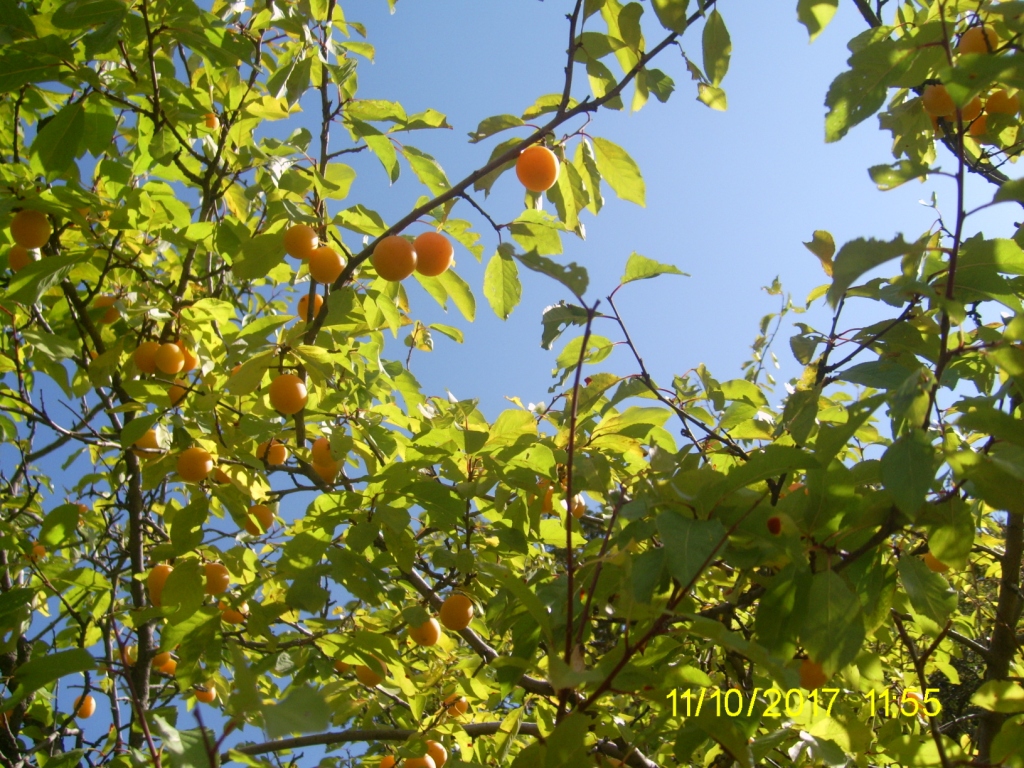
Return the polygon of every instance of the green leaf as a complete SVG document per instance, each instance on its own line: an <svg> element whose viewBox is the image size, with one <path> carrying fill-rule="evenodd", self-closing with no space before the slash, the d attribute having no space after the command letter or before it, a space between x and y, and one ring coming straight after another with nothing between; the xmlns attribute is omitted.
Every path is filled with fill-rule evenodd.
<svg viewBox="0 0 1024 768"><path fill-rule="evenodd" d="M211 761L209 745L215 742L216 736L211 729L205 729L205 733L199 729L179 731L166 722L161 716L154 714L153 719L161 738L161 745L168 755L171 768L198 768L198 766L217 768ZM219 764L219 756L215 752L213 763Z"/></svg>
<svg viewBox="0 0 1024 768"><path fill-rule="evenodd" d="M993 202L997 202L1024 201L1024 178L1020 178L1007 181L999 186L993 198Z"/></svg>
<svg viewBox="0 0 1024 768"><path fill-rule="evenodd" d="M1024 712L1024 687L1012 681L1006 680L988 680L972 696L971 703L988 711L1004 713L1011 713Z"/></svg>
<svg viewBox="0 0 1024 768"><path fill-rule="evenodd" d="M899 577L915 611L930 618L940 625L944 624L950 613L957 608L957 595L942 576L931 571L919 558L908 556L900 557L898 565Z"/></svg>
<svg viewBox="0 0 1024 768"><path fill-rule="evenodd" d="M563 226L549 214L536 210L526 210L511 224L510 231L513 237L526 251L535 253L539 255L556 255L562 253L562 244L560 234Z"/></svg>
<svg viewBox="0 0 1024 768"><path fill-rule="evenodd" d="M522 119L514 115L504 114L486 118L480 122L476 131L469 133L470 143L476 143L486 138L513 127L519 127L525 124Z"/></svg>
<svg viewBox="0 0 1024 768"><path fill-rule="evenodd" d="M589 719L583 714L575 712L561 722L546 739L547 751L544 764L545 768L574 768L578 764L590 766L591 760L585 760L586 738L590 723Z"/></svg>
<svg viewBox="0 0 1024 768"><path fill-rule="evenodd" d="M80 352L81 347L63 337L40 330L27 329L22 332L24 340L37 350L44 353L48 357L55 361L59 361L76 357Z"/></svg>
<svg viewBox="0 0 1024 768"><path fill-rule="evenodd" d="M484 191L485 196L489 195L491 188L499 176L514 166L516 161L514 158L503 163L491 171L475 181L473 187L475 191ZM498 144L492 151L488 161L488 164L518 145L522 140L518 138L512 138Z"/></svg>
<svg viewBox="0 0 1024 768"><path fill-rule="evenodd" d="M727 111L727 99L725 91L719 88L711 86L705 83L698 83L698 100L707 106L717 111Z"/></svg>
<svg viewBox="0 0 1024 768"><path fill-rule="evenodd" d="M525 266L531 270L545 274L563 284L581 301L589 283L589 278L585 268L578 266L574 261L564 266L551 260L533 253L527 254L516 254L516 258Z"/></svg>
<svg viewBox="0 0 1024 768"><path fill-rule="evenodd" d="M39 161L44 169L49 172L62 173L71 167L79 151L85 126L85 101L79 100L64 107L45 123L34 139L30 151Z"/></svg>
<svg viewBox="0 0 1024 768"><path fill-rule="evenodd" d="M545 308L542 315L543 330L541 344L543 349L551 349L552 343L571 325L582 326L586 324L588 313L586 309L575 305L567 304L563 301L558 304Z"/></svg>
<svg viewBox="0 0 1024 768"><path fill-rule="evenodd" d="M62 545L76 532L79 522L79 510L76 504L62 504L49 512L44 518L40 529L39 538L40 542L54 548Z"/></svg>
<svg viewBox="0 0 1024 768"><path fill-rule="evenodd" d="M308 733L326 730L329 724L330 710L322 693L308 685L292 685L284 699L277 703L265 704L262 709L269 738L277 738L294 733Z"/></svg>
<svg viewBox="0 0 1024 768"><path fill-rule="evenodd" d="M605 202L601 193L601 177L592 150L591 143L585 138L578 143L573 163L588 194L589 200L586 206L587 210L596 215L599 213Z"/></svg>
<svg viewBox="0 0 1024 768"><path fill-rule="evenodd" d="M17 687L12 698L6 701L7 709L33 692L61 678L94 669L97 663L86 649L76 648L70 650L51 652L26 662L14 670L12 683L16 683Z"/></svg>
<svg viewBox="0 0 1024 768"><path fill-rule="evenodd" d="M879 190L886 191L893 189L913 179L925 180L932 170L927 163L915 162L904 159L890 165L876 165L869 168L869 174Z"/></svg>
<svg viewBox="0 0 1024 768"><path fill-rule="evenodd" d="M838 0L798 0L797 9L798 20L807 28L809 36L812 43L832 19L838 7Z"/></svg>
<svg viewBox="0 0 1024 768"><path fill-rule="evenodd" d="M11 301L24 304L35 304L42 295L69 275L75 266L87 257L83 254L69 255L49 256L40 260L32 262L15 275L8 286L5 298Z"/></svg>
<svg viewBox="0 0 1024 768"><path fill-rule="evenodd" d="M242 242L241 248L241 256L232 263L232 271L235 276L243 280L257 279L266 277L272 269L283 262L285 254L282 232L271 234L263 234Z"/></svg>
<svg viewBox="0 0 1024 768"><path fill-rule="evenodd" d="M321 176L317 171L315 178L317 187L326 199L340 200L348 196L349 189L356 176L355 170L347 165L339 163L332 163L327 166L325 175Z"/></svg>
<svg viewBox="0 0 1024 768"><path fill-rule="evenodd" d="M683 33L687 27L687 10L688 0L651 0L657 18L664 28L676 33Z"/></svg>
<svg viewBox="0 0 1024 768"><path fill-rule="evenodd" d="M826 296L830 304L835 307L846 291L857 279L872 269L921 247L921 243L906 243L901 235L891 241L858 238L845 244L840 250L833 264L833 282Z"/></svg>
<svg viewBox="0 0 1024 768"><path fill-rule="evenodd" d="M865 638L865 631L859 599L838 574L829 570L813 575L800 634L801 642L811 657L831 672L838 671L855 659Z"/></svg>
<svg viewBox="0 0 1024 768"><path fill-rule="evenodd" d="M683 272L673 265L663 264L645 257L634 252L628 259L624 274L620 281L622 285L635 281L652 278L664 274L671 274L689 276L687 273Z"/></svg>
<svg viewBox="0 0 1024 768"><path fill-rule="evenodd" d="M630 156L619 146L603 138L594 137L593 141L596 154L596 164L601 176L621 199L645 206L645 185L639 168Z"/></svg>
<svg viewBox="0 0 1024 768"><path fill-rule="evenodd" d="M712 85L717 88L725 77L729 67L732 47L730 37L722 17L717 8L707 17L702 36L702 42L704 70Z"/></svg>
<svg viewBox="0 0 1024 768"><path fill-rule="evenodd" d="M205 592L205 579L202 566L196 558L177 559L173 570L168 577L161 596L161 601L164 608L176 606L177 610L170 618L170 624L179 624L195 615L203 603Z"/></svg>
<svg viewBox="0 0 1024 768"><path fill-rule="evenodd" d="M902 435L887 448L881 459L881 476L884 487L889 491L900 510L913 520L924 503L926 494L934 481L938 463L935 450L926 434L919 430L913 430Z"/></svg>
<svg viewBox="0 0 1024 768"><path fill-rule="evenodd" d="M855 51L849 60L852 69L841 74L832 82L826 97L826 105L829 109L826 118L826 142L838 141L852 128L876 112L884 103L889 87L917 85L926 76L928 64L943 62L939 46L922 45L922 38L908 35L898 40L891 39L891 30L884 28L877 30L869 30L851 41L850 48Z"/></svg>
<svg viewBox="0 0 1024 768"><path fill-rule="evenodd" d="M475 299L467 283L452 269L448 269L437 278L439 280L453 302L467 320L471 322L475 319Z"/></svg>
<svg viewBox="0 0 1024 768"><path fill-rule="evenodd" d="M118 0L70 0L60 6L52 15L51 22L56 28L71 30L76 30L103 24L112 18L120 18L124 11L124 5Z"/></svg>
<svg viewBox="0 0 1024 768"><path fill-rule="evenodd" d="M433 157L409 145L404 145L401 149L401 153L405 156L417 178L427 187L431 194L437 196L450 189L450 184L442 168Z"/></svg>
<svg viewBox="0 0 1024 768"><path fill-rule="evenodd" d="M807 249L813 253L819 260L826 274L831 277L833 273L833 257L835 253L835 243L833 237L829 232L822 230L814 230L811 241L803 243Z"/></svg>
<svg viewBox="0 0 1024 768"><path fill-rule="evenodd" d="M665 511L658 515L656 522L658 530L666 549L666 564L671 574L683 585L691 585L712 560L715 552L725 543L726 533L720 521L716 519L706 520L696 520L672 511Z"/></svg>
<svg viewBox="0 0 1024 768"><path fill-rule="evenodd" d="M506 243L499 246L498 251L492 256L485 270L483 291L496 315L503 320L506 320L521 300L522 288L515 261L510 254L515 252L512 246Z"/></svg>

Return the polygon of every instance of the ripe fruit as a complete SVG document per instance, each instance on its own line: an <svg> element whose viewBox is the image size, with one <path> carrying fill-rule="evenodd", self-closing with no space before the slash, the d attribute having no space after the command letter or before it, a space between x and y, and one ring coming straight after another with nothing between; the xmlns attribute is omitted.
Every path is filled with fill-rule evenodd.
<svg viewBox="0 0 1024 768"><path fill-rule="evenodd" d="M205 121L206 128L213 130L217 129L220 125L218 116L214 113L206 113L204 117Z"/></svg>
<svg viewBox="0 0 1024 768"><path fill-rule="evenodd" d="M173 658L169 658L165 663L157 668L158 671L163 674L168 676L172 676L175 674L177 665L177 660Z"/></svg>
<svg viewBox="0 0 1024 768"><path fill-rule="evenodd" d="M335 660L333 664L334 670L339 674L346 674L352 669L351 665L341 660Z"/></svg>
<svg viewBox="0 0 1024 768"><path fill-rule="evenodd" d="M102 324L110 324L117 321L120 317L120 312L114 304L117 300L116 296L105 295L97 297L94 302L94 307L99 308L107 307L106 311L98 321Z"/></svg>
<svg viewBox="0 0 1024 768"><path fill-rule="evenodd" d="M161 346L158 342L152 341L144 341L138 346L133 354L133 359L136 365L142 373L153 374L156 372L156 354Z"/></svg>
<svg viewBox="0 0 1024 768"><path fill-rule="evenodd" d="M222 615L222 621L229 624L236 625L244 623L249 611L248 606L246 602L241 603L237 609L229 606L222 602L218 602L218 606Z"/></svg>
<svg viewBox="0 0 1024 768"><path fill-rule="evenodd" d="M549 479L543 479L538 483L538 487L542 489L544 493L541 504L541 510L542 514L550 514L553 512L554 486Z"/></svg>
<svg viewBox="0 0 1024 768"><path fill-rule="evenodd" d="M433 760L436 768L442 768L447 761L448 753L444 746L438 742L433 740L426 740L428 754Z"/></svg>
<svg viewBox="0 0 1024 768"><path fill-rule="evenodd" d="M451 265L454 251L450 241L443 235L437 232L429 231L417 236L413 244L416 255L415 270L424 276L438 276L447 270Z"/></svg>
<svg viewBox="0 0 1024 768"><path fill-rule="evenodd" d="M318 237L316 231L310 226L303 224L295 224L285 231L283 237L283 243L287 254L293 257L304 261L309 259L311 254L318 247Z"/></svg>
<svg viewBox="0 0 1024 768"><path fill-rule="evenodd" d="M179 475L184 482L201 482L213 471L214 465L213 458L209 452L199 447L187 448L179 457L176 468Z"/></svg>
<svg viewBox="0 0 1024 768"><path fill-rule="evenodd" d="M96 709L96 702L92 695L86 694L76 698L74 704L75 713L76 717L83 719L91 717L94 713Z"/></svg>
<svg viewBox="0 0 1024 768"><path fill-rule="evenodd" d="M213 687L201 688L198 687L194 689L194 694L197 700L204 703L212 703L216 698L216 691Z"/></svg>
<svg viewBox="0 0 1024 768"><path fill-rule="evenodd" d="M937 558L929 551L923 555L923 561L928 568L933 572L938 573L944 573L950 570L950 566L944 563Z"/></svg>
<svg viewBox="0 0 1024 768"><path fill-rule="evenodd" d="M256 455L260 460L264 460L268 465L273 466L281 465L285 463L289 456L289 451L278 439L273 439L259 444L257 448Z"/></svg>
<svg viewBox="0 0 1024 768"><path fill-rule="evenodd" d="M30 554L28 555L28 559L33 563L37 562L47 554L47 550L45 546L37 542L32 545Z"/></svg>
<svg viewBox="0 0 1024 768"><path fill-rule="evenodd" d="M982 113L982 103L980 97L976 96L961 108L961 118L966 123L974 120Z"/></svg>
<svg viewBox="0 0 1024 768"><path fill-rule="evenodd" d="M396 758L390 755L386 755L381 761L378 768L393 768L396 763Z"/></svg>
<svg viewBox="0 0 1024 768"><path fill-rule="evenodd" d="M189 382L187 380L179 379L175 379L173 385L169 387L167 394L173 407L176 406L188 393Z"/></svg>
<svg viewBox="0 0 1024 768"><path fill-rule="evenodd" d="M182 353L184 362L181 371L184 372L189 372L195 369L198 364L198 357L180 340L175 343L176 345Z"/></svg>
<svg viewBox="0 0 1024 768"><path fill-rule="evenodd" d="M52 227L46 215L42 211L23 209L15 214L10 224L9 230L12 237L17 244L27 249L35 249L40 248L46 244L52 232Z"/></svg>
<svg viewBox="0 0 1024 768"><path fill-rule="evenodd" d="M167 663L172 658L170 652L163 652L155 655L152 660L152 666L158 669Z"/></svg>
<svg viewBox="0 0 1024 768"><path fill-rule="evenodd" d="M970 135L976 138L982 136L987 133L987 114L980 114L971 124L968 131Z"/></svg>
<svg viewBox="0 0 1024 768"><path fill-rule="evenodd" d="M120 654L121 661L123 665L130 667L135 665L137 661L138 651L137 647L134 644L123 649Z"/></svg>
<svg viewBox="0 0 1024 768"><path fill-rule="evenodd" d="M577 519L581 518L586 512L586 503L582 495L583 494L575 494L572 500L571 513L574 518Z"/></svg>
<svg viewBox="0 0 1024 768"><path fill-rule="evenodd" d="M363 684L369 687L374 687L383 682L388 670L386 663L377 657L375 657L379 663L382 671L382 674L375 669L365 665L357 665L355 669L356 678Z"/></svg>
<svg viewBox="0 0 1024 768"><path fill-rule="evenodd" d="M451 595L444 600L439 612L440 621L447 628L453 631L460 631L469 626L474 614L474 609L472 601L464 595L456 593Z"/></svg>
<svg viewBox="0 0 1024 768"><path fill-rule="evenodd" d="M327 437L321 436L315 440L311 450L312 460L314 464L328 465L334 462L330 447L330 443Z"/></svg>
<svg viewBox="0 0 1024 768"><path fill-rule="evenodd" d="M314 462L312 465L314 471L320 478L324 482L332 485L340 470L340 463L332 461L324 464Z"/></svg>
<svg viewBox="0 0 1024 768"><path fill-rule="evenodd" d="M149 429L143 436L136 440L134 444L135 448L143 450L133 450L134 455L142 457L145 460L156 458L156 454L149 451L154 451L159 450L156 429Z"/></svg>
<svg viewBox="0 0 1024 768"><path fill-rule="evenodd" d="M220 484L230 483L230 477L224 471L222 468L218 467L215 472L214 477L214 482Z"/></svg>
<svg viewBox="0 0 1024 768"><path fill-rule="evenodd" d="M999 44L999 37L991 27L977 26L964 31L957 46L957 53L962 54L987 53L995 52Z"/></svg>
<svg viewBox="0 0 1024 768"><path fill-rule="evenodd" d="M451 695L445 699L443 703L449 715L455 717L459 717L465 714L468 710L469 706L467 700L463 697L456 693Z"/></svg>
<svg viewBox="0 0 1024 768"><path fill-rule="evenodd" d="M185 359L182 351L177 344L168 342L160 345L155 355L155 362L157 369L166 374L171 375L181 372L184 366Z"/></svg>
<svg viewBox="0 0 1024 768"><path fill-rule="evenodd" d="M767 527L770 533L774 536L780 535L782 530L782 520L777 516L771 516L767 522Z"/></svg>
<svg viewBox="0 0 1024 768"><path fill-rule="evenodd" d="M985 111L989 114L997 114L1015 115L1019 111L1020 105L1019 94L1009 95L1006 90L1001 89L992 93L988 98L985 104Z"/></svg>
<svg viewBox="0 0 1024 768"><path fill-rule="evenodd" d="M17 273L34 260L33 252L19 245L15 244L10 249L8 253L8 264L13 273Z"/></svg>
<svg viewBox="0 0 1024 768"><path fill-rule="evenodd" d="M537 193L543 192L549 189L556 183L559 172L559 162L557 156L549 149L540 145L533 145L522 151L516 163L516 173L519 180L528 190Z"/></svg>
<svg viewBox="0 0 1024 768"><path fill-rule="evenodd" d="M309 297L306 295L299 299L297 306L297 315L301 321L306 321L309 316ZM319 312L323 304L323 297L318 294L314 294L313 309L312 316L315 317Z"/></svg>
<svg viewBox="0 0 1024 768"><path fill-rule="evenodd" d="M808 658L804 658L801 662L799 673L801 687L809 690L813 690L822 687L828 680L828 676L825 674L821 665L814 662Z"/></svg>
<svg viewBox="0 0 1024 768"><path fill-rule="evenodd" d="M255 536L267 532L273 524L274 518L272 510L264 504L258 504L250 507L248 511L245 526L246 532Z"/></svg>
<svg viewBox="0 0 1024 768"><path fill-rule="evenodd" d="M332 284L341 274L344 267L344 260L334 249L325 246L314 249L310 255L308 261L309 272L312 278L321 284Z"/></svg>
<svg viewBox="0 0 1024 768"><path fill-rule="evenodd" d="M440 638L441 634L441 629L437 620L431 617L428 621L416 627L412 626L409 627L409 636L417 645L424 646L432 646L436 644Z"/></svg>
<svg viewBox="0 0 1024 768"><path fill-rule="evenodd" d="M390 281L401 281L408 277L415 270L417 262L417 254L412 244L402 236L392 235L382 239L375 247L371 259L375 270L382 279Z"/></svg>
<svg viewBox="0 0 1024 768"><path fill-rule="evenodd" d="M158 564L152 568L147 577L147 587L151 603L159 608L162 604L162 593L167 579L173 570L172 566L165 564Z"/></svg>
<svg viewBox="0 0 1024 768"><path fill-rule="evenodd" d="M205 592L208 596L222 593L227 589L230 583L230 575L227 568L223 564L216 562L208 562L204 564L205 578Z"/></svg>
<svg viewBox="0 0 1024 768"><path fill-rule="evenodd" d="M936 117L949 117L955 114L956 106L944 85L938 84L933 84L925 87L921 96L923 105L927 113Z"/></svg>
<svg viewBox="0 0 1024 768"><path fill-rule="evenodd" d="M305 406L308 399L308 394L304 381L294 374L282 374L273 380L269 387L270 406L284 415L292 415L302 410Z"/></svg>

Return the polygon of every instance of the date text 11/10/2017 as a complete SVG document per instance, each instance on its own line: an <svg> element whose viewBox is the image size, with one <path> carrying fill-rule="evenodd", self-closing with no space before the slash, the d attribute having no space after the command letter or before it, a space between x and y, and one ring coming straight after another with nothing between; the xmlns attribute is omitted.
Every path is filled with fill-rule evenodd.
<svg viewBox="0 0 1024 768"><path fill-rule="evenodd" d="M702 711L728 717L751 716L759 702L758 695L762 695L760 702L764 708L762 718L802 717L808 704L811 708L811 716L816 717L820 709L826 716L831 716L832 708L843 690L838 688L822 688L807 692L801 689L780 690L776 688L764 689L756 688L749 697L739 689L701 688L699 694L689 689L678 691L674 689L665 696L672 703L672 716L698 717ZM935 696L940 690L936 688L926 688L923 695L911 687L898 692L887 687L879 693L873 690L864 693L856 694L869 709L870 716L897 717L938 716L943 706ZM749 703L745 707L745 698Z"/></svg>

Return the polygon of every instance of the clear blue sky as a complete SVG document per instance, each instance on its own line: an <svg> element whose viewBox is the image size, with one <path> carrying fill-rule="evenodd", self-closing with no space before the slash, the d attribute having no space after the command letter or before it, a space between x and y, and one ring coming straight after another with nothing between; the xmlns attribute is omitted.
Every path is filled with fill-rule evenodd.
<svg viewBox="0 0 1024 768"><path fill-rule="evenodd" d="M730 100L728 112L713 112L699 102L681 56L670 48L655 64L675 79L677 91L666 105L652 100L640 113L600 111L587 131L619 143L638 161L647 183L647 208L620 201L605 187L606 207L598 218L584 213L587 241L565 238L565 257L587 266L592 280L588 300L604 297L616 284L631 251L676 265L693 277L667 277L635 284L621 291L616 301L652 373L663 383L704 361L720 380L738 377L762 316L777 309L779 299L760 290L777 276L800 304L812 288L828 280L816 260L801 244L816 229L830 230L839 244L859 236L890 239L898 232L915 239L935 221L934 211L918 203L936 190L946 210L953 205L953 184L944 178L880 193L866 174L867 166L892 161L889 137L872 117L838 144L824 144L824 98L831 80L846 68L846 41L867 27L851 4L843 3L831 25L812 45L796 19L795 3L723 3L719 6L734 42L731 68L723 84ZM431 107L446 113L454 131L422 132L408 141L434 155L454 182L485 162L496 139L470 146L465 137L484 116L524 110L539 95L561 90L569 2L448 0L443 3L402 0L393 16L381 1L349 13L367 25L369 39L377 48L376 63L360 65L360 97L398 99L410 113ZM408 281L414 316L461 326L467 337L461 346L435 333L435 353L415 353L411 367L429 393L479 399L491 417L505 406L503 397L517 395L525 402L550 401L547 389L561 338L552 353L539 348L542 308L572 296L548 278L524 274L524 300L506 323L495 318L482 295L483 268L464 249L456 254L458 269L478 295L478 321L470 326L453 309L447 321L420 287ZM409 210L423 191L406 167L399 182L390 187L378 162L365 154L349 159L359 174L346 205L362 202L393 221ZM522 192L512 173L498 181L485 206L498 222L510 221L523 207ZM780 382L800 373L787 347L792 324L787 320L774 347L783 365ZM463 203L457 213L476 222L486 242L484 265L497 244L493 231ZM1012 223L1004 206L989 218L989 234L1012 235ZM700 64L700 25L683 37L683 50ZM636 370L622 347L604 364L620 374ZM791 317L827 331L830 316L819 308L808 317ZM661 37L649 5L645 17L648 46ZM978 201L990 200L992 189L976 183ZM586 79L577 77L576 97L586 94ZM941 149L939 162L951 166L951 156Z"/></svg>

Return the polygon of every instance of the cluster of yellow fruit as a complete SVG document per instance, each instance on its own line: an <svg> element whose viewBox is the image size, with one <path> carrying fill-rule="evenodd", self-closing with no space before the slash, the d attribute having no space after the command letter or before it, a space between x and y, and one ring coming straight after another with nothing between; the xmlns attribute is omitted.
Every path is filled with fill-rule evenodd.
<svg viewBox="0 0 1024 768"><path fill-rule="evenodd" d="M416 271L425 276L439 276L451 266L454 251L451 244L445 236L437 232L424 232L410 243L406 238L394 235L383 238L376 246L372 255L372 262L379 276L388 281L401 281ZM286 252L291 256L306 262L311 278L319 283L330 284L336 281L344 269L345 259L330 246L320 246L318 235L312 227L304 224L294 224L285 231L283 240ZM308 316L308 296L299 301L298 314L302 319ZM318 312L323 300L321 296L315 296L313 313Z"/></svg>
<svg viewBox="0 0 1024 768"><path fill-rule="evenodd" d="M399 765L396 758L391 755L386 755L380 762L380 768L393 768L398 764L400 768L442 768L448 760L448 753L444 746L437 741L427 740L427 754L417 758L404 758Z"/></svg>
<svg viewBox="0 0 1024 768"><path fill-rule="evenodd" d="M212 596L225 592L230 585L231 579L229 571L221 562L205 562L204 566L205 584L205 594ZM147 590L152 604L157 607L162 607L162 596L166 582L174 570L172 565L161 563L154 566L150 571L147 577Z"/></svg>
<svg viewBox="0 0 1024 768"><path fill-rule="evenodd" d="M980 140L988 133L988 117L995 114L1016 116L1020 110L1020 94L1004 89L996 89L987 95L984 102L980 96L975 97L959 109L961 119L971 136ZM934 129L938 130L938 119L955 120L958 108L943 84L931 84L924 87L921 94L923 107L932 120ZM968 29L961 36L956 48L957 54L992 54L997 52L1001 43L997 34L991 27L976 26Z"/></svg>
<svg viewBox="0 0 1024 768"><path fill-rule="evenodd" d="M541 505L542 514L553 514L553 507L555 486L550 480L542 479L538 485L543 494ZM573 495L571 507L566 499L560 501L563 510L568 509L576 520L580 518L586 513L587 508L586 501L582 493L577 493ZM567 490L565 483L560 485L563 492Z"/></svg>
<svg viewBox="0 0 1024 768"><path fill-rule="evenodd" d="M8 265L15 274L33 261L37 260L39 256L38 250L47 243L52 233L52 227L47 217L43 212L30 209L24 209L17 212L12 219L9 228L10 234L15 243L8 252Z"/></svg>

